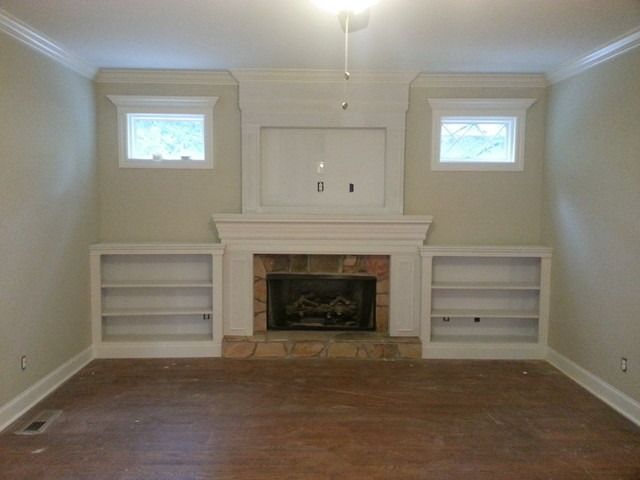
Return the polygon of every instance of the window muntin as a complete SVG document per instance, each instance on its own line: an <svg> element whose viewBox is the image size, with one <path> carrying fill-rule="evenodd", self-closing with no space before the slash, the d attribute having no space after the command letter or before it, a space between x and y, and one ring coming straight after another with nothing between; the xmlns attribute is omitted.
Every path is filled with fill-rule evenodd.
<svg viewBox="0 0 640 480"><path fill-rule="evenodd" d="M527 109L535 103L535 99L519 98L450 99L428 98L432 111L432 141L431 170L470 171L494 170L517 171L524 169L524 143L526 115Z"/></svg>
<svg viewBox="0 0 640 480"><path fill-rule="evenodd" d="M514 151L516 119L512 117L467 117L448 116L441 118L440 127L440 162L446 163L463 162L502 163L515 163Z"/></svg>
<svg viewBox="0 0 640 480"><path fill-rule="evenodd" d="M213 168L213 110L219 97L162 97L118 95L107 96L117 107L119 162L120 168L142 168L209 169Z"/></svg>

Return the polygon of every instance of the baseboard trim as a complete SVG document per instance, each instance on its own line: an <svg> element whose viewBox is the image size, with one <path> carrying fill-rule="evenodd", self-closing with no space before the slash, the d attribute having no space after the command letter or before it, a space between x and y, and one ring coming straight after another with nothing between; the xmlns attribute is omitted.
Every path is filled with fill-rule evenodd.
<svg viewBox="0 0 640 480"><path fill-rule="evenodd" d="M547 353L547 361L570 378L625 417L640 427L640 403L580 366L568 358L559 353L550 347Z"/></svg>
<svg viewBox="0 0 640 480"><path fill-rule="evenodd" d="M220 357L222 353L222 347L220 343L216 342L107 342L94 345L95 353L95 358L103 359L114 358L187 358Z"/></svg>
<svg viewBox="0 0 640 480"><path fill-rule="evenodd" d="M16 420L89 363L94 358L93 351L93 347L90 346L60 366L14 398L0 407L0 433Z"/></svg>
<svg viewBox="0 0 640 480"><path fill-rule="evenodd" d="M524 345L499 345L493 344L489 345L465 344L436 344L427 342L423 342L422 355L422 359L450 359L473 360L542 360L546 358L546 349L538 344Z"/></svg>

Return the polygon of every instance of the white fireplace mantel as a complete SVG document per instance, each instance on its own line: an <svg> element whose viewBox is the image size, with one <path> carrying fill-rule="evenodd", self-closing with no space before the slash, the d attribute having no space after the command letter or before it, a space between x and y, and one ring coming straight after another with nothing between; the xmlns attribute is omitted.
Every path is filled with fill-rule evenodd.
<svg viewBox="0 0 640 480"><path fill-rule="evenodd" d="M405 216L401 215L381 216L346 215L298 215L256 214L215 214L213 219L218 231L221 241L233 250L249 250L255 253L316 253L320 254L341 253L372 253L389 254L393 252L412 252L423 244L432 220L431 216Z"/></svg>
<svg viewBox="0 0 640 480"><path fill-rule="evenodd" d="M255 214L214 214L213 219L218 231L221 241L225 245L224 268L224 335L249 336L253 334L253 254L359 254L390 255L390 336L420 336L421 277L419 249L423 244L432 220L432 216L299 215Z"/></svg>

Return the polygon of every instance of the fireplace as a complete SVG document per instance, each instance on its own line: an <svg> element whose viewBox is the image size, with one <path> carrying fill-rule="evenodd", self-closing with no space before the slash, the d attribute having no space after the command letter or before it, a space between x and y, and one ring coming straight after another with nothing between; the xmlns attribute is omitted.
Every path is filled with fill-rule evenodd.
<svg viewBox="0 0 640 480"><path fill-rule="evenodd" d="M373 331L376 327L375 317L376 297L376 277L369 275L320 274L269 273L267 277L267 328L271 330L348 330Z"/></svg>
<svg viewBox="0 0 640 480"><path fill-rule="evenodd" d="M353 301L353 290L345 289L345 283L350 280L357 280L365 283L371 298L366 300L371 302L372 313L362 312L358 314L358 324L368 319L373 319L364 329L384 333L389 333L389 302L390 282L389 273L390 261L387 255L326 255L304 254L254 254L253 259L254 289L253 295L254 299L253 305L254 333L264 333L268 330L287 329L308 329L301 325L284 327L282 320L273 321L275 312L269 314L269 298L281 294L273 291L273 285L269 285L269 279L280 278L276 282L286 282L287 276L293 277L297 284L301 280L336 286L334 290L328 293L335 298L315 299L307 302L300 297L312 291L308 288L304 291L294 291L295 298L288 300L290 312L294 312L299 318L302 313L306 321L297 323L313 323L310 317L313 313L314 302L324 304L316 307L326 314L330 312L330 318L315 327L320 330L357 330L350 322L347 326L345 311L351 312L355 306L344 301ZM298 312L292 303L299 301L298 306L307 305L306 311ZM278 310L281 316L286 314L286 304ZM340 321L336 320L336 310L342 310ZM326 292L320 291L324 297L328 296ZM360 299L362 294L358 293L355 298ZM268 325L268 315L272 323Z"/></svg>
<svg viewBox="0 0 640 480"><path fill-rule="evenodd" d="M248 214L217 214L213 217L221 241L225 246L223 271L224 283L224 319L222 335L230 337L264 337L267 332L267 295L266 274L271 273L351 274L376 276L376 333L396 337L414 337L420 335L421 321L421 261L419 253L431 221L431 217L382 215L356 216Z"/></svg>

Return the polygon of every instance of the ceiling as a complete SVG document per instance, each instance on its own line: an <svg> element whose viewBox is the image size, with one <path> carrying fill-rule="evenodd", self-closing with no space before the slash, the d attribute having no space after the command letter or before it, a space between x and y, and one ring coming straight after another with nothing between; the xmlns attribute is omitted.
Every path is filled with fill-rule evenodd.
<svg viewBox="0 0 640 480"><path fill-rule="evenodd" d="M343 43L342 32L335 17L313 5L310 0L0 0L1 8L49 37L93 66L103 68L211 69L272 68L341 69ZM548 72L640 26L640 0L382 0L371 11L369 27L351 35L352 70L499 73L537 73Z"/></svg>

